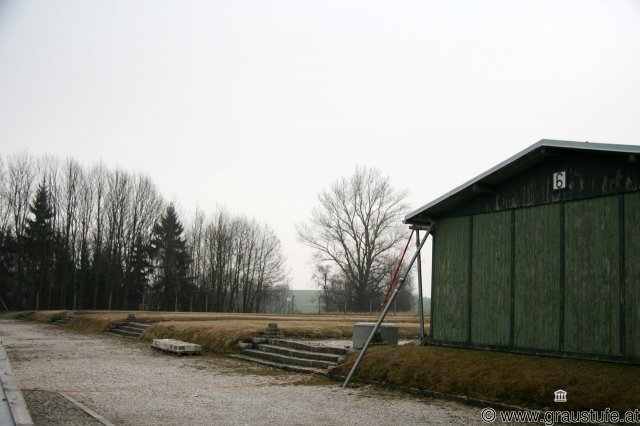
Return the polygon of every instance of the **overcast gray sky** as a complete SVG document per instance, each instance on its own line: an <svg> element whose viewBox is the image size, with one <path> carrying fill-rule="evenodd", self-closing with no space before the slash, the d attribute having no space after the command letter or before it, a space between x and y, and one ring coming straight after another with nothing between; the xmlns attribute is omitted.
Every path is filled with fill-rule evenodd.
<svg viewBox="0 0 640 426"><path fill-rule="evenodd" d="M301 1L0 0L0 154L22 151L76 158L87 166L102 159L108 166L147 172L167 199L176 202L184 214L222 206L269 223L283 242L295 288L311 288L310 252L295 240L295 224L308 218L319 191L341 176L351 175L357 165L375 166L391 177L396 188L409 189L412 211L543 138L640 145L640 0Z"/></svg>

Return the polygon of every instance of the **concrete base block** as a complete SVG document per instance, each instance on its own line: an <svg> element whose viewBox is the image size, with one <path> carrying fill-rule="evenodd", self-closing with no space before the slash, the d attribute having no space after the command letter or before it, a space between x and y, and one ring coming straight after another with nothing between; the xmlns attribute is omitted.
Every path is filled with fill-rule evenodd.
<svg viewBox="0 0 640 426"><path fill-rule="evenodd" d="M366 342L375 326L376 323L365 323L363 322L354 324L353 343L353 349L359 349L363 348ZM389 323L382 323L378 331L384 343L390 345L398 345L398 329L397 325Z"/></svg>

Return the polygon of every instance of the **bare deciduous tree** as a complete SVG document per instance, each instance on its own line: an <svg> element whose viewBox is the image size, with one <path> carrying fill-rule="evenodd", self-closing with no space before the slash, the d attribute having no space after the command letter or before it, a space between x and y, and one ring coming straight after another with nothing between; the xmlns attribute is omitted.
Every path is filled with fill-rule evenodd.
<svg viewBox="0 0 640 426"><path fill-rule="evenodd" d="M0 158L0 235L4 236L9 233L10 229L10 213L8 195L6 186L8 181L7 176L6 166L1 156Z"/></svg>
<svg viewBox="0 0 640 426"><path fill-rule="evenodd" d="M159 217L162 209L163 202L150 178L142 174L136 174L132 184L133 192L128 200L129 204L128 213L124 224L125 228L124 233L125 237L124 270L123 287L121 297L122 301L121 305L130 309L138 308L143 299L147 284L149 268L145 261L147 255L151 232L154 224Z"/></svg>
<svg viewBox="0 0 640 426"><path fill-rule="evenodd" d="M210 219L206 220L203 215L197 215L188 236L193 262L191 275L201 299L193 305L206 311L249 312L262 312L269 309L276 304L284 288L288 288L288 279L285 263L286 259L282 251L281 242L269 227L241 216L234 216L223 209L216 212Z"/></svg>
<svg viewBox="0 0 640 426"><path fill-rule="evenodd" d="M33 157L26 153L12 155L8 160L6 182L4 190L6 194L6 199L8 203L8 209L11 213L13 221L13 230L19 239L22 235L29 211L29 203L33 194L35 182L35 169Z"/></svg>
<svg viewBox="0 0 640 426"><path fill-rule="evenodd" d="M61 167L58 161L50 158L50 170L48 174L56 177L55 182L59 188L53 189L53 180L50 184L52 188L51 192L56 195L57 205L53 207L59 217L57 233L56 250L58 269L56 284L59 296L59 306L65 307L73 307L77 298L75 270L77 266L76 249L76 243L78 227L78 220L77 213L80 197L80 185L83 172L81 165L75 160L71 159L65 160ZM60 174L60 178L56 178Z"/></svg>
<svg viewBox="0 0 640 426"><path fill-rule="evenodd" d="M93 231L93 273L92 288L93 292L92 303L93 310L99 308L99 298L104 282L103 275L106 268L106 257L104 253L105 216L107 188L107 182L110 174L106 167L103 163L99 163L91 170L91 183L93 190L95 207L95 211Z"/></svg>
<svg viewBox="0 0 640 426"><path fill-rule="evenodd" d="M405 202L406 193L392 188L389 177L384 177L376 168L357 168L352 176L340 179L318 195L320 205L313 209L310 221L297 226L299 241L315 250L319 263L329 262L335 264L344 276L349 294L350 309L358 311L368 311L371 298L380 296L386 283L383 282L389 268L388 256L394 253L404 238L404 230L401 224L401 216L409 208Z"/></svg>
<svg viewBox="0 0 640 426"><path fill-rule="evenodd" d="M193 283L196 294L192 293L190 303L190 310L193 310L193 298L204 295L205 301L201 309L207 311L209 307L208 302L209 293L206 278L205 240L205 222L206 218L203 211L197 208L192 218L190 227L187 231L187 245L190 250L190 254L191 258L189 263L190 267L189 276L193 278Z"/></svg>
<svg viewBox="0 0 640 426"><path fill-rule="evenodd" d="M125 233L125 222L129 214L131 191L131 178L130 174L122 170L116 169L110 176L108 182L108 190L106 200L106 213L107 225L106 244L108 259L108 265L106 277L106 281L108 294L108 309L112 309L112 307L119 299L119 295L124 283L124 262L126 246Z"/></svg>
<svg viewBox="0 0 640 426"><path fill-rule="evenodd" d="M73 310L80 306L84 306L85 298L88 294L87 292L90 287L91 277L90 243L89 239L94 208L94 188L88 175L84 171L80 183L80 201L78 209L79 231L79 242L76 248L77 251L76 256L79 264L78 269L79 275L78 284L75 289Z"/></svg>

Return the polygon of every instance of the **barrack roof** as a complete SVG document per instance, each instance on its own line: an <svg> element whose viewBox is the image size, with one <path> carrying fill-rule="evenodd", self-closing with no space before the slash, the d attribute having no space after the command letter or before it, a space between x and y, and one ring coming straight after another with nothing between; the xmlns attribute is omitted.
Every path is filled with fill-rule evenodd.
<svg viewBox="0 0 640 426"><path fill-rule="evenodd" d="M551 150L575 150L640 155L640 146L568 141L542 139L534 144L469 181L427 204L406 215L404 222L408 224L418 224L428 222L433 218L437 218L440 214L476 196L478 192L482 192L482 188L491 187L507 180L513 176L545 159Z"/></svg>

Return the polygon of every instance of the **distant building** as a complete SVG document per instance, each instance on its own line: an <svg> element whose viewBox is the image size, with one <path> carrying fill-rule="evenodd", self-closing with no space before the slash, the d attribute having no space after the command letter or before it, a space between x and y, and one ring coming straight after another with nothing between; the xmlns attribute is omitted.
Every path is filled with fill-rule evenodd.
<svg viewBox="0 0 640 426"><path fill-rule="evenodd" d="M290 290L288 294L291 299L292 297L293 309L293 313L311 314L314 313L324 312L324 307L321 302L320 297L322 293L318 290Z"/></svg>
<svg viewBox="0 0 640 426"><path fill-rule="evenodd" d="M454 190L409 214L405 221L410 224L435 224L432 280L431 331L434 344L533 353L582 357L640 363L640 146L633 146L542 140Z"/></svg>
<svg viewBox="0 0 640 426"><path fill-rule="evenodd" d="M321 290L289 290L286 295L287 304L281 304L280 311L270 310L270 312L288 313L309 314L327 313ZM427 314L430 310L430 298L423 298L424 310ZM416 297L411 307L411 312L416 313L418 312L418 298ZM373 306L373 314L377 312L377 306Z"/></svg>

